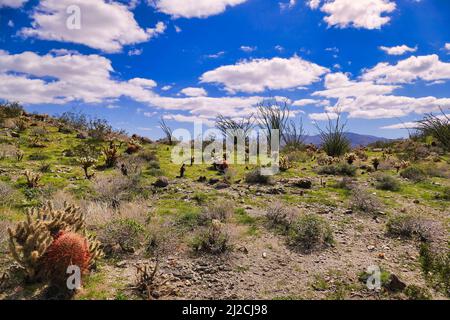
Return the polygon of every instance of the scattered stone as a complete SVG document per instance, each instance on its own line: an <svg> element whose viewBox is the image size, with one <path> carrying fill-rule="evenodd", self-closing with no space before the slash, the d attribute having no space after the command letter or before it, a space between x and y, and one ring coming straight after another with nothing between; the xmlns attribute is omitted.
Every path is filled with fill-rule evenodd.
<svg viewBox="0 0 450 320"><path fill-rule="evenodd" d="M215 178L211 178L209 181L209 184L212 185L216 184L220 182L220 180Z"/></svg>
<svg viewBox="0 0 450 320"><path fill-rule="evenodd" d="M349 209L345 211L344 214L349 215L353 214L353 210L351 209Z"/></svg>
<svg viewBox="0 0 450 320"><path fill-rule="evenodd" d="M312 181L308 179L301 179L293 182L293 185L296 187L303 189L311 189L313 184L312 185Z"/></svg>
<svg viewBox="0 0 450 320"><path fill-rule="evenodd" d="M125 268L127 265L127 261L123 260L125 261L121 261L116 263L116 267L121 268Z"/></svg>
<svg viewBox="0 0 450 320"><path fill-rule="evenodd" d="M367 246L367 248L370 252L371 251L375 250L375 246L371 245Z"/></svg>
<svg viewBox="0 0 450 320"><path fill-rule="evenodd" d="M399 279L396 275L392 274L391 273L388 283L384 285L386 289L392 292L399 292L403 291L406 287L406 284Z"/></svg>
<svg viewBox="0 0 450 320"><path fill-rule="evenodd" d="M267 258L267 253L265 252L263 252L262 255L263 258Z"/></svg>
<svg viewBox="0 0 450 320"><path fill-rule="evenodd" d="M230 185L224 182L220 182L215 185L215 189L219 190L226 189L230 187Z"/></svg>
<svg viewBox="0 0 450 320"><path fill-rule="evenodd" d="M167 177L159 177L154 184L155 187L160 188L164 188L168 186L169 185L169 181Z"/></svg>
<svg viewBox="0 0 450 320"><path fill-rule="evenodd" d="M87 135L85 133L81 133L81 132L77 134L76 137L78 139L87 139Z"/></svg>

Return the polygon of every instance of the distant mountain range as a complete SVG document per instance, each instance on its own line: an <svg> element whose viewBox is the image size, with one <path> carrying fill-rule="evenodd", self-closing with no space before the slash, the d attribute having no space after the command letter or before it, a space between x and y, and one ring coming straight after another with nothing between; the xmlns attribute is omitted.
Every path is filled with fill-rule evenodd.
<svg viewBox="0 0 450 320"><path fill-rule="evenodd" d="M350 141L352 145L352 147L362 146L366 146L372 143L379 141L389 141L389 139L385 138L368 135L363 135L355 133L349 132L345 134L346 136ZM321 139L320 135L314 135L312 136L308 135L305 139L305 143L308 144L313 144L319 146L321 143Z"/></svg>

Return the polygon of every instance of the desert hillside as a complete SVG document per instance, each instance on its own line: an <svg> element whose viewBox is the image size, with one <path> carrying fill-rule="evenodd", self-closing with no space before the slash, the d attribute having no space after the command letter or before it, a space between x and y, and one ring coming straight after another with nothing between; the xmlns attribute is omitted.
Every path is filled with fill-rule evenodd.
<svg viewBox="0 0 450 320"><path fill-rule="evenodd" d="M413 136L409 139L383 142L330 155L331 150L301 143L285 147L282 151L279 175L262 176L257 165L229 163L226 167L186 162L184 175L180 178L180 165L171 162L172 146L167 139L156 141L115 131L104 121L68 113L59 118L23 112L19 104L3 104L0 110L0 299L364 299L446 299L450 296L449 249L450 196L450 157L445 145L433 134ZM60 286L65 278L64 254L83 265L82 289L70 292ZM366 284L370 270L374 266L380 269L381 287L371 291Z"/></svg>

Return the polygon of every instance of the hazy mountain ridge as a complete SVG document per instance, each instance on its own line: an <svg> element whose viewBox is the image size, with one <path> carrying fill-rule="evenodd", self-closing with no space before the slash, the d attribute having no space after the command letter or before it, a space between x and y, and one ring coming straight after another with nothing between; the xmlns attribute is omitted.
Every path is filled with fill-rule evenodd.
<svg viewBox="0 0 450 320"><path fill-rule="evenodd" d="M378 141L386 141L391 140L386 138L373 136L371 135L365 135L349 132L348 132L344 135L350 140L352 147L362 146L366 146L372 143L374 143ZM320 135L307 135L305 139L305 143L309 144L313 144L319 146L321 143L321 139Z"/></svg>

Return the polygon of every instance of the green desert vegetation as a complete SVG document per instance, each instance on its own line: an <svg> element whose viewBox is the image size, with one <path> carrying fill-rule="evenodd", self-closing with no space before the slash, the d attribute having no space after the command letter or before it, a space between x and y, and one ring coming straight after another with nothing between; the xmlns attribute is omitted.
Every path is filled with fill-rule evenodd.
<svg viewBox="0 0 450 320"><path fill-rule="evenodd" d="M362 298L439 299L448 298L450 181L450 159L443 135L446 131L432 117L423 120L434 122L409 144L409 139L390 141L352 149L345 135L345 122L339 118L322 131L322 146L305 145L302 125L288 122L289 106L280 105L281 111L271 111L264 106L249 120L235 120L219 117L218 122L222 129L243 129L245 136L251 126L273 126L282 129L283 148L280 153L280 172L273 176L262 175L263 165L246 163L190 164L190 157L186 158L184 175L180 176L180 165L172 162L170 153L176 142L167 135L173 130L162 120L166 137L158 141L114 130L106 121L89 118L81 113L70 112L58 117L29 114L18 104L8 103L0 106L0 299L17 298L128 299L227 298L207 285L217 282L238 298L278 298L280 282L297 282L301 288L287 287L283 293L285 297L348 298L352 291ZM52 265L65 243L76 244L89 259L79 259L84 268L83 289L69 294L60 288L62 264ZM379 293L368 290L357 277L364 271L359 266L367 264L367 257L381 266L389 279L399 279L406 285L394 293L387 285ZM307 270L314 270L321 275L316 277ZM418 149L413 158L411 148ZM405 258L405 247L411 255Z"/></svg>

